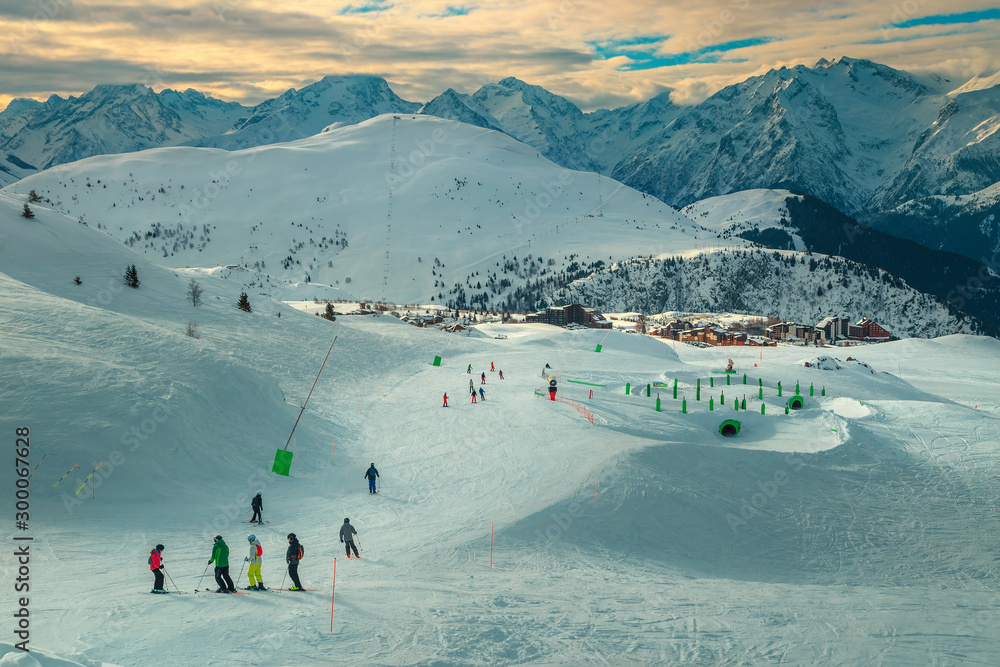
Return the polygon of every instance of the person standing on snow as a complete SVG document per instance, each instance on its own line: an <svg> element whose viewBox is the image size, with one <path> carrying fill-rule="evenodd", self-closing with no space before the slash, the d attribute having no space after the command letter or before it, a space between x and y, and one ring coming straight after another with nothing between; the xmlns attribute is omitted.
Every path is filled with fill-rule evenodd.
<svg viewBox="0 0 1000 667"><path fill-rule="evenodd" d="M212 554L209 564L215 563L215 578L219 587L216 592L223 593L231 593L235 592L235 586L229 575L229 561L228 563L229 550L228 546L224 541L221 535L217 535L214 539Z"/></svg>
<svg viewBox="0 0 1000 667"><path fill-rule="evenodd" d="M477 403L477 395L475 391L476 390L473 390L471 396L471 401L473 404Z"/></svg>
<svg viewBox="0 0 1000 667"><path fill-rule="evenodd" d="M345 544L347 558L351 558L351 552L353 548L355 557L360 558L358 550L352 537L357 534L355 529L349 522L349 518L345 518L344 523L340 530L340 541Z"/></svg>
<svg viewBox="0 0 1000 667"><path fill-rule="evenodd" d="M471 374L472 365L471 362L468 366L467 371L468 374Z"/></svg>
<svg viewBox="0 0 1000 667"><path fill-rule="evenodd" d="M447 393L444 393L443 398L443 407L449 407L448 404L448 397Z"/></svg>
<svg viewBox="0 0 1000 667"><path fill-rule="evenodd" d="M374 462L372 462L369 469L365 472L365 478L367 478L369 482L369 492L372 494L377 493L376 486L376 479L380 476L375 466Z"/></svg>
<svg viewBox="0 0 1000 667"><path fill-rule="evenodd" d="M151 593L158 594L167 593L164 589L164 581L162 557L162 552L164 545L158 543L150 553L149 560L150 569L154 575L154 587Z"/></svg>
<svg viewBox="0 0 1000 667"><path fill-rule="evenodd" d="M251 504L253 511L253 516L250 522L257 522L258 524L262 524L262 501L261 492L258 492L255 497L251 500Z"/></svg>
<svg viewBox="0 0 1000 667"><path fill-rule="evenodd" d="M293 583L288 590L293 591L299 591L303 590L298 576L297 570L302 553L300 545L294 533L289 533L287 537L289 545L286 555L286 561L288 565L288 573Z"/></svg>
<svg viewBox="0 0 1000 667"><path fill-rule="evenodd" d="M503 373L501 368L501 370L499 370L499 379L502 380L504 379Z"/></svg>
<svg viewBox="0 0 1000 667"><path fill-rule="evenodd" d="M485 384L486 377L484 371L481 376L481 384Z"/></svg>
<svg viewBox="0 0 1000 667"><path fill-rule="evenodd" d="M249 564L248 577L250 585L243 590L265 590L263 584L261 575L262 555L262 548L255 535L252 534L247 537L249 544L249 554L244 560Z"/></svg>
<svg viewBox="0 0 1000 667"><path fill-rule="evenodd" d="M470 386L469 384L470 389L470 393L475 394L474 382L471 378L470 380Z"/></svg>
<svg viewBox="0 0 1000 667"><path fill-rule="evenodd" d="M485 397L483 388L481 386L479 389L480 400L485 401Z"/></svg>
<svg viewBox="0 0 1000 667"><path fill-rule="evenodd" d="M494 369L494 362L491 361L491 365L490 372L495 372Z"/></svg>

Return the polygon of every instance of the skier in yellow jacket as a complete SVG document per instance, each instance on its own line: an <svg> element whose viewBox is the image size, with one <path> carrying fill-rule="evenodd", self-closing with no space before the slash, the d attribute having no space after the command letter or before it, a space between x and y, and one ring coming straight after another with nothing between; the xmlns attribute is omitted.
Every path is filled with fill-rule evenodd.
<svg viewBox="0 0 1000 667"><path fill-rule="evenodd" d="M255 535L252 534L247 537L249 544L249 555L244 559L249 565L248 576L250 585L244 590L266 590L263 584L261 575L262 553L262 549L260 544Z"/></svg>

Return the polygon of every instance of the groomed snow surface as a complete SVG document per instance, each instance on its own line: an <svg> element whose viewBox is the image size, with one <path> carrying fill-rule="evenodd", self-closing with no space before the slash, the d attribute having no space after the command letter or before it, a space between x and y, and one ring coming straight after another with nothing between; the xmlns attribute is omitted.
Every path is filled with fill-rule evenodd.
<svg viewBox="0 0 1000 667"><path fill-rule="evenodd" d="M43 211L32 222L19 217L18 201L0 201L0 412L9 446L18 426L31 429L31 529L13 530L14 455L1 468L9 532L31 536L31 648L46 651L25 656L13 649L13 548L3 549L5 641L0 665L646 665L994 665L1000 662L998 568L1000 489L1000 341L963 336L839 350L840 371L804 368L817 352L793 348L699 349L620 332L570 331L539 325L484 325L478 338L415 328L388 317L341 317L333 323L264 297L252 297L252 314L234 308L241 286L218 275L158 267L97 230ZM296 532L307 551L299 572L310 593L260 592L231 596L191 592L215 585L205 573L214 534L226 537L236 583L250 532L264 544L264 584L281 585L287 532ZM283 447L333 337L334 349L291 442L293 474L286 478L268 472L276 449ZM149 550L164 543L164 563L183 595L150 596ZM336 534L345 516L357 527L363 560L345 560ZM263 492L266 526L248 526L250 496ZM468 384L486 372L486 403L470 404ZM370 496L363 474L373 460L381 472L381 493ZM557 403L543 395L545 363L560 380ZM798 381L806 407L787 416L782 409ZM192 275L206 292L196 309L183 296ZM122 270L134 262L142 283L135 291L121 284ZM717 428L726 417L743 422L737 438L723 438ZM74 493L98 461L103 461L96 488ZM739 370L726 386L721 370L730 356ZM331 596L336 556L336 599L331 633ZM183 335L191 320L198 321L199 339ZM764 388L765 417L756 398L758 377ZM746 396L747 411L734 412L731 400ZM846 361L846 351L876 371ZM52 487L76 463L81 468Z"/></svg>

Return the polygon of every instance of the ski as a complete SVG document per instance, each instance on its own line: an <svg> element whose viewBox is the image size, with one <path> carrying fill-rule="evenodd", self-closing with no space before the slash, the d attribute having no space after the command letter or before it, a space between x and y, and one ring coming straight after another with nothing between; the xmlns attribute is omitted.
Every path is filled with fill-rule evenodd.
<svg viewBox="0 0 1000 667"><path fill-rule="evenodd" d="M207 589L196 589L195 592L198 593L200 592L205 593L217 593L218 591ZM245 595L249 594L245 591L232 591L225 594L241 594Z"/></svg>
<svg viewBox="0 0 1000 667"><path fill-rule="evenodd" d="M317 592L317 589L301 589L293 591L290 589L286 589L280 588L278 589L268 589L276 592L280 591L289 592Z"/></svg>
<svg viewBox="0 0 1000 667"><path fill-rule="evenodd" d="M267 521L258 522L256 521L243 521L243 523L247 523L261 525L268 524L271 522Z"/></svg>

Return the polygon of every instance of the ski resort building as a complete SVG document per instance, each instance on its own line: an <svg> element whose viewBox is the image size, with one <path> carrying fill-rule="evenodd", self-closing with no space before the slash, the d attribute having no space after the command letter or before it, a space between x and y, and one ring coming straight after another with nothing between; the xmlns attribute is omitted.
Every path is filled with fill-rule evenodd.
<svg viewBox="0 0 1000 667"><path fill-rule="evenodd" d="M834 343L838 340L848 339L850 334L850 327L851 323L849 317L829 317L825 318L816 324L816 328L822 330L826 340Z"/></svg>
<svg viewBox="0 0 1000 667"><path fill-rule="evenodd" d="M890 335L888 331L873 321L868 318L863 318L856 323L850 325L848 338L851 340L869 342L886 342L890 340Z"/></svg>
<svg viewBox="0 0 1000 667"><path fill-rule="evenodd" d="M528 313L525 318L526 323L544 323L559 326L565 326L573 323L592 328L609 329L613 326L598 309L586 307L578 303L549 307L544 310L533 313Z"/></svg>

